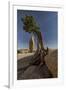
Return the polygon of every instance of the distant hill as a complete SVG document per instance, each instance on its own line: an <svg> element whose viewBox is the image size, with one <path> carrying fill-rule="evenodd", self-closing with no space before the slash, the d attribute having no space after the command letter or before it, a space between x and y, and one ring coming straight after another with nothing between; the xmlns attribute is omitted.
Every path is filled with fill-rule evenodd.
<svg viewBox="0 0 66 90"><path fill-rule="evenodd" d="M25 48L27 49L18 49L17 52L19 54L25 53L29 53L29 48ZM33 50L33 52L37 51L35 50L37 49Z"/></svg>

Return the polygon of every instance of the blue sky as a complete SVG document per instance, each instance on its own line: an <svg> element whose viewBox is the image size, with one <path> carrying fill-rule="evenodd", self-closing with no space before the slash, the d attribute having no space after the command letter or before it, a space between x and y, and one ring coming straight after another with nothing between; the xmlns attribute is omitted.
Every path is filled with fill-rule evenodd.
<svg viewBox="0 0 66 90"><path fill-rule="evenodd" d="M18 48L17 46L18 49L23 48L28 48L29 46L29 42L30 34L24 31L23 28L23 24L21 20L21 18L22 18L26 15L32 15L35 19L40 28L40 30L42 34L43 42L45 47L49 46L47 47L52 48L58 48L58 20L57 22L58 18L58 13L57 12L47 11L36 11L22 10L17 10L17 42Z"/></svg>

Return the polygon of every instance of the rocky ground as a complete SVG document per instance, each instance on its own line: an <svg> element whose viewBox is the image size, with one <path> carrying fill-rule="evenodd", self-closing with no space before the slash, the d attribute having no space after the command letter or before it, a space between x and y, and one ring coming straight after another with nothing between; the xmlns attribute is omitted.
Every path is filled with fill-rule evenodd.
<svg viewBox="0 0 66 90"><path fill-rule="evenodd" d="M18 58L17 63L17 78L18 80L27 79L35 79L48 78L57 78L58 74L58 59L57 55L58 57L57 53L58 55L57 51L59 50L54 49L50 49L48 54L45 58L45 64L43 65L38 64L36 65L31 65L29 64L33 61L30 60L33 60L34 56L34 53L22 53L24 54L19 53L17 56L17 60ZM39 59L41 58L37 59L40 61Z"/></svg>

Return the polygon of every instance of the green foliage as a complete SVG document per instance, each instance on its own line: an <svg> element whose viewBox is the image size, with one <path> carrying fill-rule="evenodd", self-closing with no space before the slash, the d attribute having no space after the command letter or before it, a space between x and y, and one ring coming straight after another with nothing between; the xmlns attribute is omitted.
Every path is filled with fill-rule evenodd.
<svg viewBox="0 0 66 90"><path fill-rule="evenodd" d="M22 52L19 50L17 50L18 55L20 53Z"/></svg>
<svg viewBox="0 0 66 90"><path fill-rule="evenodd" d="M23 28L25 31L30 33L36 31L34 30L38 31L40 29L37 24L33 16L25 16L25 17L21 19L24 25Z"/></svg>

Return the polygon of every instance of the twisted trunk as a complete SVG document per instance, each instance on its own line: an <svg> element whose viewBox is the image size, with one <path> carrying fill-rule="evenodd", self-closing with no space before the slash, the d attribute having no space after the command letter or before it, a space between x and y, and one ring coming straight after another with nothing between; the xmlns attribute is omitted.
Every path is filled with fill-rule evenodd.
<svg viewBox="0 0 66 90"><path fill-rule="evenodd" d="M44 49L43 40L42 41L42 36L40 31L35 31L34 29L34 33L37 38L37 50L34 55L35 58L38 54L39 59L40 57L41 64L44 64L45 63L45 59L44 61L46 55L48 54L48 48L46 49ZM36 59L38 58L34 59L34 60L38 60Z"/></svg>

